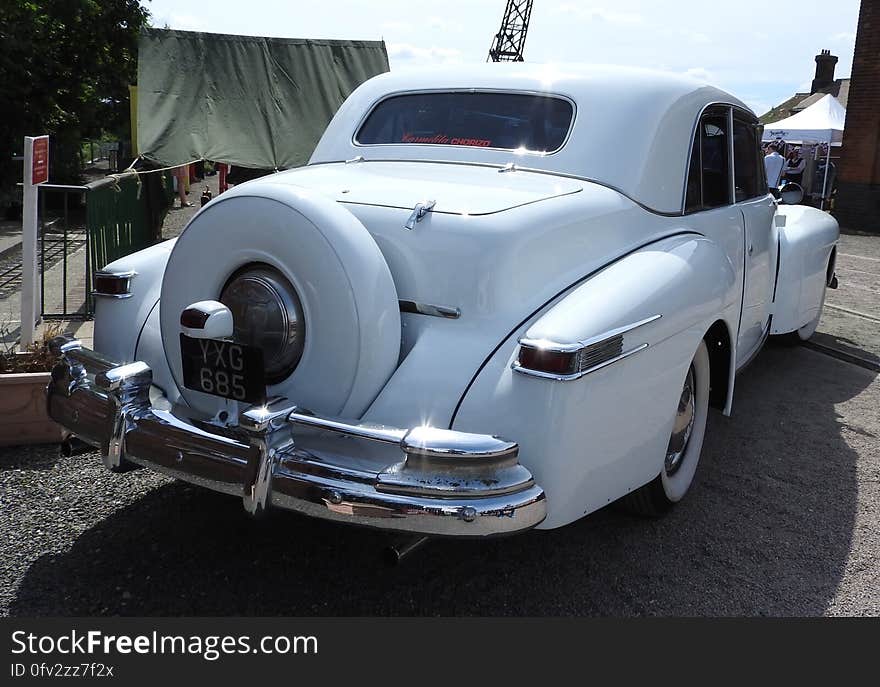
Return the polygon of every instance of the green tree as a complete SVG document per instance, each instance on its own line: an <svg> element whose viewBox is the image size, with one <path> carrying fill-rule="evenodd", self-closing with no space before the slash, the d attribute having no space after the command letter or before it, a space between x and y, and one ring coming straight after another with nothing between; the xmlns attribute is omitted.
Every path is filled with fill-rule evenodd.
<svg viewBox="0 0 880 687"><path fill-rule="evenodd" d="M11 156L21 153L22 136L49 133L52 137L54 169L52 181L74 183L80 174L78 148L80 140L108 133L127 140L130 134L128 85L137 82L137 44L139 32L148 23L149 11L137 0L1 0L0 5L0 168L0 203L10 195L21 176L20 162L11 163Z"/></svg>

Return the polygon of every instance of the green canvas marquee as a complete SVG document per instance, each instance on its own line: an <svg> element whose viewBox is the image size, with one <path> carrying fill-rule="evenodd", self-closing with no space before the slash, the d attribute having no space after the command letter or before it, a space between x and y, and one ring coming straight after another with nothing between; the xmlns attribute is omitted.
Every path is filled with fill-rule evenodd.
<svg viewBox="0 0 880 687"><path fill-rule="evenodd" d="M327 124L347 96L362 82L390 68L384 41L315 40L250 37L147 28L142 34L139 43L137 121L138 152L145 158L163 165L174 165L204 158L250 168L275 169L294 167L306 163Z"/></svg>

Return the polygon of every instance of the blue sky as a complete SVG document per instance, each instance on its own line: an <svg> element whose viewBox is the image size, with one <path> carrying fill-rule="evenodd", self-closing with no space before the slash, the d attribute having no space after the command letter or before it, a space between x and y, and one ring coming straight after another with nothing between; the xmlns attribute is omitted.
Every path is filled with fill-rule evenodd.
<svg viewBox="0 0 880 687"><path fill-rule="evenodd" d="M839 57L836 74L839 78L850 74L859 0L797 0L713 2L706 0L667 0L661 3L638 0L535 0L525 56L531 62L575 61L657 68L699 76L737 95L760 114L798 90L808 90L815 68L813 57L823 48ZM393 69L440 62L484 62L493 36L499 27L506 0L247 0L154 0L145 3L153 15L153 25L189 30L252 35L315 38L385 39Z"/></svg>

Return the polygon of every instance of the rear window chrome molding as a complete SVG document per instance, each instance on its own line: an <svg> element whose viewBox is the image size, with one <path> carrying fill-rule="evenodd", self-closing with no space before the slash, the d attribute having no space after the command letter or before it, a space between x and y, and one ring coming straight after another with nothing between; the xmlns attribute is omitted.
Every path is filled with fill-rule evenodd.
<svg viewBox="0 0 880 687"><path fill-rule="evenodd" d="M354 128L350 141L355 148L372 149L390 147L394 148L473 149L515 154L520 156L547 157L554 155L564 149L570 139L577 122L578 108L573 98L557 93L530 90L487 88L434 88L432 89L402 90L384 94L373 102L360 118ZM357 137L367 120L381 103L393 98L408 95L443 94L453 94L464 93L469 94L482 93L508 95L522 95L556 99L566 101L572 109L572 114L566 134L558 148L552 151L535 151L524 149L437 144L415 143L397 143L363 144L358 141Z"/></svg>

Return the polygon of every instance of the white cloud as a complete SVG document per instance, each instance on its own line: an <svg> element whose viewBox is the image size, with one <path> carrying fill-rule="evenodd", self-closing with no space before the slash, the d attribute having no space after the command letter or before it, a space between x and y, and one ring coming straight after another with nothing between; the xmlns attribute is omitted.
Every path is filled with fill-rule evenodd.
<svg viewBox="0 0 880 687"><path fill-rule="evenodd" d="M685 75L700 81L707 82L714 82L715 78L710 70L703 67L695 67L684 70Z"/></svg>
<svg viewBox="0 0 880 687"><path fill-rule="evenodd" d="M198 18L189 15L179 14L153 16L152 21L153 25L157 27L163 28L167 26L172 29L196 31L205 31L204 22Z"/></svg>
<svg viewBox="0 0 880 687"><path fill-rule="evenodd" d="M742 98L743 102L751 108L759 117L771 110L773 106L765 101L746 97Z"/></svg>
<svg viewBox="0 0 880 687"><path fill-rule="evenodd" d="M684 31L683 33L692 43L707 44L711 42L710 37L704 33L698 32Z"/></svg>
<svg viewBox="0 0 880 687"><path fill-rule="evenodd" d="M409 31L412 30L412 25L406 22L396 21L389 21L381 24L381 28L384 30L399 32Z"/></svg>
<svg viewBox="0 0 880 687"><path fill-rule="evenodd" d="M570 3L566 3L557 7L555 11L560 14L569 15L587 21L595 21L619 24L633 24L642 22L643 18L640 14L633 12L620 12L598 7L586 7Z"/></svg>
<svg viewBox="0 0 880 687"><path fill-rule="evenodd" d="M851 32L841 32L833 35L830 40L834 42L845 43L855 43L855 33Z"/></svg>
<svg viewBox="0 0 880 687"><path fill-rule="evenodd" d="M460 62L462 54L457 49L434 46L427 47L417 46L407 43L392 43L387 46L389 57L393 60L420 62L429 62L437 64L444 64Z"/></svg>

